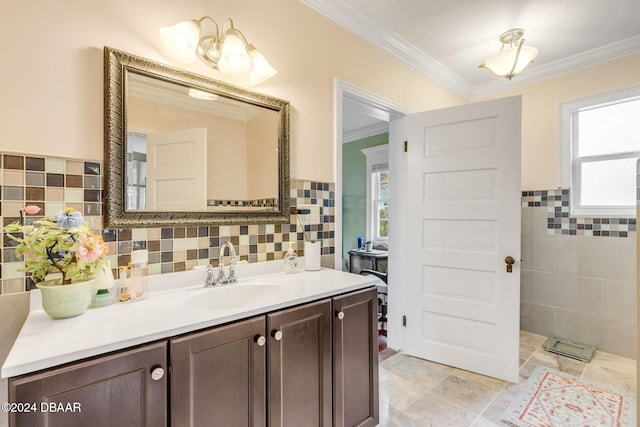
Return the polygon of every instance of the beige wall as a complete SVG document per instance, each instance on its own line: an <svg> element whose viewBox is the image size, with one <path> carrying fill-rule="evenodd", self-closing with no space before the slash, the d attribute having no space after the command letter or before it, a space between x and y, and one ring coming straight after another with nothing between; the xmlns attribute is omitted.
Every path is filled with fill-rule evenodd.
<svg viewBox="0 0 640 427"><path fill-rule="evenodd" d="M280 73L254 90L289 100L291 104L291 174L293 178L333 181L333 84L336 77L420 111L460 104L465 100L353 35L296 0L243 0L218 0L214 2L159 0L66 0L62 2L8 0L4 1L0 37L14 42L3 44L3 56L7 62L0 70L0 78L5 84L0 102L0 127L3 131L3 150L101 160L103 143L102 48L106 45L161 62L170 62L157 36L158 28L181 20L210 15L221 22L231 16L236 25L267 57ZM559 185L558 158L558 104L565 101L640 83L640 55L624 59L502 93L498 96L523 94L523 189L555 188ZM193 65L174 64L188 70L232 83L238 83L196 61Z"/></svg>
<svg viewBox="0 0 640 427"><path fill-rule="evenodd" d="M529 85L499 94L493 98L515 95L522 95L523 100L522 135L522 190L530 190L554 189L560 186L560 131L559 126L560 104L569 101L636 85L640 85L640 54L618 60Z"/></svg>
<svg viewBox="0 0 640 427"><path fill-rule="evenodd" d="M221 23L227 17L232 17L236 25L279 71L277 76L253 89L291 101L291 174L293 178L333 181L333 85L336 77L393 100L417 111L464 103L463 99L368 44L296 0L217 0L213 3L194 0L67 0L60 2L4 0L0 39L13 41L3 45L4 66L0 68L0 78L5 84L0 102L0 127L3 131L3 150L102 160L103 132L103 45L162 62L170 62L158 37L158 28L179 21L209 15ZM190 65L174 64L188 70L232 83L237 83L199 62Z"/></svg>

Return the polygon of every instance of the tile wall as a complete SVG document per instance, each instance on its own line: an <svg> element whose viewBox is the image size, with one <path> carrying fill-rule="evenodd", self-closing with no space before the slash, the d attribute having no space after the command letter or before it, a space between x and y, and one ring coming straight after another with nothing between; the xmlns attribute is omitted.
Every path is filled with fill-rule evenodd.
<svg viewBox="0 0 640 427"><path fill-rule="evenodd" d="M596 345L604 351L635 358L636 298L636 241L635 236L637 220L620 218L571 218L569 211L569 191L560 189L522 193L522 222L521 329L544 335L554 335ZM306 227L310 237L323 240L323 254L332 254L334 250L335 216L335 184L292 180L290 193L291 221L287 224L160 228L101 231L109 247L109 257L112 266L127 265L132 249L149 249L150 274L159 274L190 269L197 265L217 264L220 243L229 240L236 246L241 259L253 262L280 259L288 247L288 242L296 242L300 256L304 234L296 222L295 207L299 204L319 204L321 208L321 224ZM0 213L3 225L18 219L20 209L27 204L39 205L48 216L68 206L81 211L94 230L102 230L102 168L100 162L0 153ZM16 256L10 240L3 236L0 273L0 289L2 293L10 293L32 288L32 282L17 270L23 265Z"/></svg>
<svg viewBox="0 0 640 427"><path fill-rule="evenodd" d="M636 218L573 218L569 213L569 190L563 189L528 192L522 192L522 203L521 329L546 336L552 335L594 345L604 351L635 359L636 355Z"/></svg>
<svg viewBox="0 0 640 427"><path fill-rule="evenodd" d="M288 248L288 242L295 242L301 257L304 238L303 229L297 224L296 205L301 204L317 204L321 206L321 221L318 225L305 226L308 238L322 240L322 254L334 254L335 212L335 183L291 180L290 197L291 217L290 224L239 225L203 227L146 228L140 229L102 230L102 170L100 162L96 162L5 153L0 153L0 214L3 226L19 219L19 210L26 205L37 205L43 209L43 215L52 215L66 207L71 207L83 213L92 230L100 230L109 248L109 259L113 267L127 265L132 251L136 249L147 249L149 253L149 274L158 274L188 270L197 265L218 264L219 246L226 241L232 241L242 261L256 262L280 259ZM17 270L23 266L22 260L15 255L14 243L4 235L1 254L0 289L2 293L18 292L34 288L32 282Z"/></svg>
<svg viewBox="0 0 640 427"><path fill-rule="evenodd" d="M549 234L603 237L628 237L630 232L636 232L636 218L578 218L570 216L570 189L560 189L556 190L530 191L522 192L522 207L545 207L547 212L547 229Z"/></svg>

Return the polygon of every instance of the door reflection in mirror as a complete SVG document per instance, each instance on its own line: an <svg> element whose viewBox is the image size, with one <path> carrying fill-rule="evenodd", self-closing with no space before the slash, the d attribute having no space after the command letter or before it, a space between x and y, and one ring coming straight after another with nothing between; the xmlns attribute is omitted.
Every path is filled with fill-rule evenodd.
<svg viewBox="0 0 640 427"><path fill-rule="evenodd" d="M145 169L127 164L127 173L137 173L143 175L127 177L127 210L179 211L198 211L231 209L237 207L273 210L278 208L279 173L278 158L279 115L277 111L221 96L209 98L191 96L187 87L129 72L127 76L127 132L146 136L146 150L147 164ZM140 196L142 180L146 182L146 196ZM135 151L127 145L127 152ZM192 134L196 129L203 133Z"/></svg>

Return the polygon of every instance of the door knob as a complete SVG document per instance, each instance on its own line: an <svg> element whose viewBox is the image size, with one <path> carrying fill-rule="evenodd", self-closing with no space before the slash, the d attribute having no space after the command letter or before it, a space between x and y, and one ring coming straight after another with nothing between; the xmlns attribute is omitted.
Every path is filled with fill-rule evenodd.
<svg viewBox="0 0 640 427"><path fill-rule="evenodd" d="M512 271L512 266L515 262L515 259L511 256L507 256L505 259L505 263L507 264L506 268L506 272L509 273L513 272Z"/></svg>

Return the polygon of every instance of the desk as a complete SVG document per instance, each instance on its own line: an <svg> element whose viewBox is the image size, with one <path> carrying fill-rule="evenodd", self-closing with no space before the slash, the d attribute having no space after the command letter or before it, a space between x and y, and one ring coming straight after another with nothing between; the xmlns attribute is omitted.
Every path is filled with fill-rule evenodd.
<svg viewBox="0 0 640 427"><path fill-rule="evenodd" d="M353 273L359 274L362 269L369 269L382 272L386 272L387 268L388 251L384 250L379 250L373 249L369 251L358 249L353 249L349 251L349 264L350 272Z"/></svg>

